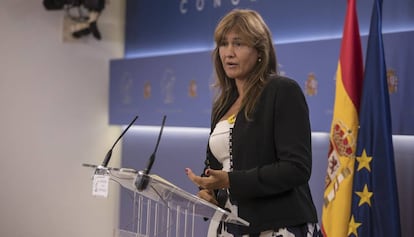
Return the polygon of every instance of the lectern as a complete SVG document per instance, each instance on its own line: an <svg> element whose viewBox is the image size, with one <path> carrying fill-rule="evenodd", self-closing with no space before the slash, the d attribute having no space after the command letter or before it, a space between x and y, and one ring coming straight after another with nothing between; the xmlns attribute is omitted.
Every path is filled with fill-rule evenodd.
<svg viewBox="0 0 414 237"><path fill-rule="evenodd" d="M202 236L195 228L195 222L197 218L200 219L206 218L240 225L249 226L248 222L227 211L196 196L191 194L159 176L154 174L146 174L142 171L126 168L110 168L87 164L83 164L83 166L94 168L96 175L108 175L110 179L118 183L124 188L131 190L134 194L133 211L133 231L120 229L116 231L116 237L198 237Z"/></svg>

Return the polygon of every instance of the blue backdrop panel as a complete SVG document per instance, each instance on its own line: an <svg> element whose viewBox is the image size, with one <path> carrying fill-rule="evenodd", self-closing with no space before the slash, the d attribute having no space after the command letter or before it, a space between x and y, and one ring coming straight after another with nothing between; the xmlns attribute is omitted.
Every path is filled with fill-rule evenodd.
<svg viewBox="0 0 414 237"><path fill-rule="evenodd" d="M213 76L210 51L129 59L112 60L110 67L110 124L126 124L136 115L140 116L137 125L159 125L163 114L167 115L169 126L200 127L209 127L211 105L213 94L211 87ZM302 87L309 105L312 131L329 132L332 118L332 111L335 92L335 77L341 39L293 43L276 45L276 49L281 73L295 79ZM390 82L390 96L394 134L414 134L414 107L406 104L414 100L414 81L409 79L413 69L409 62L414 62L414 48L409 46L414 40L414 31L388 34L384 34L384 40L386 59ZM365 51L366 37L362 37L362 43Z"/></svg>
<svg viewBox="0 0 414 237"><path fill-rule="evenodd" d="M265 0L177 0L173 1L157 0L146 1L140 0L127 0L125 52L126 57L149 54L164 54L170 51L182 50L187 51L212 48L213 42L213 31L219 19L232 8L250 8L259 11L273 33L276 43L302 41L312 39L325 39L338 37L342 35L343 26L347 1L343 0L336 1L328 0L299 1ZM384 1L383 9L383 26L384 32L408 31L414 29L414 0L394 0L392 1ZM364 34L368 32L369 24L373 1L357 1L357 8L361 32Z"/></svg>
<svg viewBox="0 0 414 237"><path fill-rule="evenodd" d="M414 69L413 65L414 59L414 49L413 45L414 39L414 31L409 32L390 34L385 34L383 38L384 44L385 57L388 75L387 74L390 96L390 98L393 134L414 135L414 107L412 103L414 100L414 79L413 81Z"/></svg>
<svg viewBox="0 0 414 237"><path fill-rule="evenodd" d="M167 114L169 126L204 127L209 126L210 116L210 112L212 97L210 87L213 76L209 51L208 52L195 53L123 60L112 60L110 68L110 124L125 124L136 115L141 116L136 124L143 125L160 125L162 116Z"/></svg>

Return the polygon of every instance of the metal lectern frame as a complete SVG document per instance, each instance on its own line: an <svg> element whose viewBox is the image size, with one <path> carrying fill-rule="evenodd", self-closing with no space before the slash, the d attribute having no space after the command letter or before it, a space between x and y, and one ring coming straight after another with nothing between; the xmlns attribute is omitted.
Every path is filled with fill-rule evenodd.
<svg viewBox="0 0 414 237"><path fill-rule="evenodd" d="M137 172L136 170L127 168L110 168L84 164L84 166L95 168L95 174L105 175L109 175L110 179L118 183L123 187L134 192L133 214L133 230L129 231L121 229L117 230L116 236L123 237L195 237L196 232L194 223L196 217L207 219L211 219L240 225L249 226L248 222L225 210L198 197L178 187L157 175L153 174L148 175L141 171Z"/></svg>

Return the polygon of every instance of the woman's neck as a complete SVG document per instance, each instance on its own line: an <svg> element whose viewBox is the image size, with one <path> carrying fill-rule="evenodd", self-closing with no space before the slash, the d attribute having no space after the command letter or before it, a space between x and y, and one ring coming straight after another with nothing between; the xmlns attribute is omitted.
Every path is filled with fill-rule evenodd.
<svg viewBox="0 0 414 237"><path fill-rule="evenodd" d="M235 83L237 88L238 94L239 96L237 100L240 100L238 99L242 100L244 96L244 85L245 81L241 79L235 79Z"/></svg>

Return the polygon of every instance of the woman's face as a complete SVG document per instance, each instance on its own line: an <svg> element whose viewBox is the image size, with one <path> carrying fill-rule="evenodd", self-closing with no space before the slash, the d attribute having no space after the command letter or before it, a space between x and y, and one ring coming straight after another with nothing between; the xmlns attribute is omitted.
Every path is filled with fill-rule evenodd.
<svg viewBox="0 0 414 237"><path fill-rule="evenodd" d="M222 64L225 72L228 77L240 80L244 80L252 70L256 64L258 59L258 53L256 49L247 45L244 39L237 33L233 29L224 36L223 40L219 44L219 53Z"/></svg>

